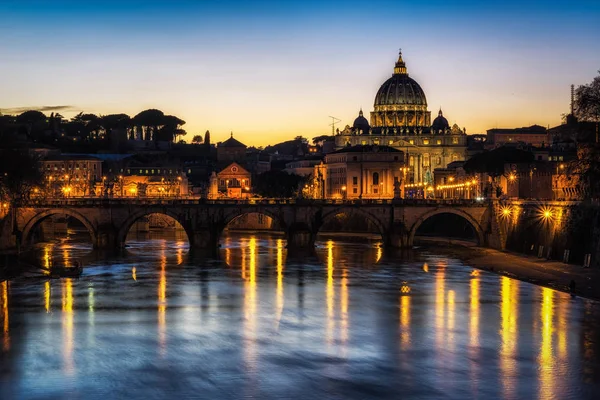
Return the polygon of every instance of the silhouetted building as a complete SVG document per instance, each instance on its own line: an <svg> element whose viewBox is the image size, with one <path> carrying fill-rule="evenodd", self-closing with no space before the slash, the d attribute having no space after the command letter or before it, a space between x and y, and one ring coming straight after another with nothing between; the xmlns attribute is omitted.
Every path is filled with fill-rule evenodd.
<svg viewBox="0 0 600 400"><path fill-rule="evenodd" d="M531 125L533 126L520 128L506 129L495 128L487 130L487 138L486 145L488 148L501 146L507 144L514 144L521 143L537 147L548 147L550 142L548 131L543 126L537 125Z"/></svg>
<svg viewBox="0 0 600 400"><path fill-rule="evenodd" d="M233 137L233 133L231 133L231 137L225 141L218 144L217 147L217 162L221 164L225 162L236 162L240 163L245 161L246 153L247 146L239 141Z"/></svg>

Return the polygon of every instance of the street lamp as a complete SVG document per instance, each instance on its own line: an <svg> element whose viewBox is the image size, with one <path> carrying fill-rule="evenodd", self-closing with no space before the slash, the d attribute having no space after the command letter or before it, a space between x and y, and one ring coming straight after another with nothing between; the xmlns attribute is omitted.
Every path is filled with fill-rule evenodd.
<svg viewBox="0 0 600 400"><path fill-rule="evenodd" d="M342 186L341 191L342 191L342 195L343 199L346 199L346 192L347 188L344 184L344 186Z"/></svg>
<svg viewBox="0 0 600 400"><path fill-rule="evenodd" d="M123 186L123 176L121 175L118 176L120 189L121 195L122 198L124 194L123 189L124 191Z"/></svg>

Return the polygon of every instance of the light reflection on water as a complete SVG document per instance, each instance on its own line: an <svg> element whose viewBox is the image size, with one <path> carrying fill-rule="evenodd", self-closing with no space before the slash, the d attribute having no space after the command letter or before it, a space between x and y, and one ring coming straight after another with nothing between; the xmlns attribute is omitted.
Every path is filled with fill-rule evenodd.
<svg viewBox="0 0 600 400"><path fill-rule="evenodd" d="M598 303L473 269L453 259L429 253L415 253L408 256L388 254L377 244L346 244L332 239L318 243L315 257L289 258L281 236L229 235L222 240L221 261L189 256L186 242L156 238L129 242L131 251L124 257L87 262L81 279L43 280L23 278L0 283L2 346L0 370L9 372L0 383L2 398L64 397L71 393L118 398L178 397L225 398L400 398L530 398L547 399L588 398L600 388L598 350L600 311ZM66 242L42 251L42 259L78 259L85 256L85 247Z"/></svg>

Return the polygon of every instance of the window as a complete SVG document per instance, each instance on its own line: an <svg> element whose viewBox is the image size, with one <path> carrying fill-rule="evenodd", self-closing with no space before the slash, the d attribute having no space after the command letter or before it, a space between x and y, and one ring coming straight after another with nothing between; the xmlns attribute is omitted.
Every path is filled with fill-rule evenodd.
<svg viewBox="0 0 600 400"><path fill-rule="evenodd" d="M355 194L359 193L357 191L357 188L353 188L353 193Z"/></svg>
<svg viewBox="0 0 600 400"><path fill-rule="evenodd" d="M437 139L436 142L437 145L441 145L442 143L441 139Z"/></svg>
<svg viewBox="0 0 600 400"><path fill-rule="evenodd" d="M378 188L373 188L373 193L376 194L378 193Z"/></svg>
<svg viewBox="0 0 600 400"><path fill-rule="evenodd" d="M457 153L453 153L455 154L452 154L452 161L455 162L453 161L458 161L459 157Z"/></svg>
<svg viewBox="0 0 600 400"><path fill-rule="evenodd" d="M362 140L361 143L362 145L366 145L367 144L366 140Z"/></svg>
<svg viewBox="0 0 600 400"><path fill-rule="evenodd" d="M258 223L261 225L265 224L264 223L264 215L262 214L258 214Z"/></svg>
<svg viewBox="0 0 600 400"><path fill-rule="evenodd" d="M357 185L358 183L358 178L359 177L355 176L351 179L353 179L353 185Z"/></svg>
<svg viewBox="0 0 600 400"><path fill-rule="evenodd" d="M353 156L353 161L357 161L357 156Z"/></svg>
<svg viewBox="0 0 600 400"><path fill-rule="evenodd" d="M430 157L428 153L424 153L426 154L423 154L423 163L422 163L424 167L429 167L430 165Z"/></svg>
<svg viewBox="0 0 600 400"><path fill-rule="evenodd" d="M374 172L372 177L373 183L373 185L378 185L379 183L379 174L376 172Z"/></svg>
<svg viewBox="0 0 600 400"><path fill-rule="evenodd" d="M459 142L458 137L453 137L452 140L452 144L458 144Z"/></svg>
<svg viewBox="0 0 600 400"><path fill-rule="evenodd" d="M423 139L423 144L425 145L429 145L430 142L429 139Z"/></svg>
<svg viewBox="0 0 600 400"><path fill-rule="evenodd" d="M436 164L436 165L440 166L438 165L441 165L442 161L442 158L441 157L437 157Z"/></svg>
<svg viewBox="0 0 600 400"><path fill-rule="evenodd" d="M414 156L410 156L409 159L409 166L412 166L410 167L414 166Z"/></svg>
<svg viewBox="0 0 600 400"><path fill-rule="evenodd" d="M390 145L394 144L393 143L393 140L389 140L388 143Z"/></svg>
<svg viewBox="0 0 600 400"><path fill-rule="evenodd" d="M411 145L414 145L414 140L412 139L410 139L409 142Z"/></svg>

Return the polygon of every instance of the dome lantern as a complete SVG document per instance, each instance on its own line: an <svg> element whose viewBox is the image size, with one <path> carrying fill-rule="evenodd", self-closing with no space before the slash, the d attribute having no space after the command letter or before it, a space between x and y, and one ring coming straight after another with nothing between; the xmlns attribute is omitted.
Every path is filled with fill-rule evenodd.
<svg viewBox="0 0 600 400"><path fill-rule="evenodd" d="M402 57L402 52L400 48L399 52L399 56L394 69L394 75L408 75L406 66L404 61Z"/></svg>

